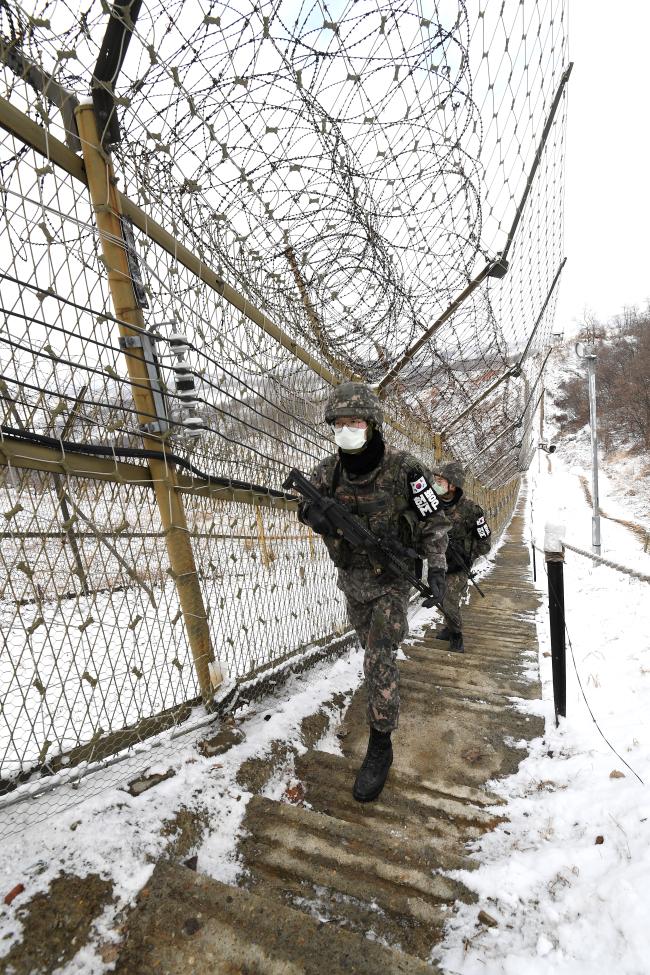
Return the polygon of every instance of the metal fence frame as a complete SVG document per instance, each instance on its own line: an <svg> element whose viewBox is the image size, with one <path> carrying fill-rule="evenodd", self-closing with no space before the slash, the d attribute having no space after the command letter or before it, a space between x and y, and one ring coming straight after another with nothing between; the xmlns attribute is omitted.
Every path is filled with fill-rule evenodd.
<svg viewBox="0 0 650 975"><path fill-rule="evenodd" d="M44 481L61 508L62 528L50 534L70 546L83 591L97 593L85 576L78 547L85 537L75 524L84 515L74 503L75 485L84 481L152 492L156 497L161 526L149 534L164 541L169 559L169 573L176 588L196 672L196 693L154 714L141 714L136 722L97 731L74 747L50 754L52 742L42 741L37 762L32 757L11 780L0 777L0 788L7 793L35 773L53 775L65 767L98 761L170 726L182 723L200 701L209 708L223 677L214 645L214 621L210 621L200 581L195 549L199 535L188 528L185 505L199 501L215 510L231 503L253 511L256 529L240 537L258 552L262 570L272 569L274 543L298 539L307 549L317 572L333 576L319 544L307 530L296 528L296 535L265 528L265 515L286 515L295 511L296 501L251 487L220 483L188 473L177 465L165 443L154 430L143 433L143 448L158 455L139 462L114 456L101 456L65 450L65 426L57 446L3 433L0 437L0 464L10 481L16 472L33 472ZM90 195L103 249L103 257L123 345L130 351L125 360L134 389L134 400L143 426L156 416L156 404L142 340L144 321L138 305L122 217L128 217L136 227L225 301L331 386L354 375L344 372L338 363L331 363L335 372L316 359L167 231L117 189L110 157L100 144L92 108L83 104L75 112L83 159L0 96L0 126L78 182ZM497 536L508 521L518 496L519 474L495 491L469 479L468 492L482 505ZM443 456L442 438L415 416L404 414L402 403L389 422L392 436L439 459ZM269 666L301 656L306 648L301 644L288 654L279 647L269 663L240 671L235 677L240 681L260 677ZM110 549L111 539L87 525L89 536ZM12 532L25 542L27 535L19 529L10 529L11 512L5 513L7 540ZM318 634L321 643L341 638L339 631ZM210 541L237 537L212 532ZM133 540L148 534L128 532L122 537ZM126 573L137 576L138 566L125 566ZM95 678L85 672L83 677L90 685ZM121 559L115 544L112 557Z"/></svg>

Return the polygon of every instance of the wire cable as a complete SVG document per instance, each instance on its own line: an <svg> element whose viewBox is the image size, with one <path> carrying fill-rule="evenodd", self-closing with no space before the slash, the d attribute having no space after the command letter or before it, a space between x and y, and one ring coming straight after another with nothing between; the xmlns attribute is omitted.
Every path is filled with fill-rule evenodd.
<svg viewBox="0 0 650 975"><path fill-rule="evenodd" d="M109 447L97 444L81 444L66 440L50 437L33 432L10 427L1 424L0 429L2 436L17 441L25 441L71 453L127 459L153 459L178 465L208 484L242 490L290 501L299 501L296 496L280 491L248 482L207 474L177 454L140 448Z"/></svg>
<svg viewBox="0 0 650 975"><path fill-rule="evenodd" d="M645 785L644 781L632 766L625 760L608 739L602 729L593 711L586 695L578 669L573 648L564 612L562 615L564 628L570 648L571 656L579 688L586 706L591 718L604 742L622 763L632 772L642 785ZM548 585L555 599L557 600L557 594L553 586L548 577L548 570L545 562L544 564Z"/></svg>

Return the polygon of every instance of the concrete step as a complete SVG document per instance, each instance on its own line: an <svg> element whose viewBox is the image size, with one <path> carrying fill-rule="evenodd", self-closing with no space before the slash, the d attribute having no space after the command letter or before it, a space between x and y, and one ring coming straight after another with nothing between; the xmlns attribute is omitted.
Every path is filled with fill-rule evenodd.
<svg viewBox="0 0 650 975"><path fill-rule="evenodd" d="M525 618L519 619L511 615L501 615L496 612L489 615L485 614L478 618L470 612L465 625L464 621L463 629L467 628L477 633L504 639L514 642L527 638L531 633L535 633L536 629L533 621Z"/></svg>
<svg viewBox="0 0 650 975"><path fill-rule="evenodd" d="M528 698L538 696L538 688L535 683L524 677L524 670L520 661L504 662L498 658L480 659L476 655L447 653L444 657L432 658L432 653L421 647L409 648L408 660L400 664L401 681L406 675L424 681L430 680L439 686L449 686L461 689L484 691L493 695Z"/></svg>
<svg viewBox="0 0 650 975"><path fill-rule="evenodd" d="M366 824L348 822L303 808L280 803L261 797L254 797L249 803L243 825L244 835L240 842L239 851L249 888L263 897L326 920L343 929L350 930L426 960L452 914L456 900L472 902L476 899L462 884L440 874L439 869L456 869L467 865L466 858L434 841L417 843L384 830L374 830Z"/></svg>
<svg viewBox="0 0 650 975"><path fill-rule="evenodd" d="M497 635L502 635L511 639L525 637L530 631L535 629L534 619L530 616L511 612L501 615L496 607L489 611L474 612L470 601L469 607L464 607L462 611L463 619L463 630L467 624L478 632L484 632ZM432 630L431 636L435 635Z"/></svg>
<svg viewBox="0 0 650 975"><path fill-rule="evenodd" d="M465 702L468 710L488 710L497 711L502 708L507 700L503 695L493 694L476 688L447 685L438 682L433 679L428 679L419 672L415 676L411 676L405 667L400 680L400 697L404 706L424 706L429 699L432 707L443 705L444 700L451 700L460 703Z"/></svg>
<svg viewBox="0 0 650 975"><path fill-rule="evenodd" d="M407 660L411 663L416 662L422 666L443 675L462 677L468 675L474 676L485 674L495 681L513 681L522 685L522 689L537 682L532 675L536 672L538 655L536 644L528 651L521 651L516 655L507 656L486 652L483 647L478 650L475 645L469 645L463 654L450 653L447 641L426 641L404 648Z"/></svg>
<svg viewBox="0 0 650 975"><path fill-rule="evenodd" d="M535 663L537 658L537 636L529 631L518 636L505 636L487 632L484 628L478 630L463 620L463 634L465 649L463 656L465 660L471 656L499 661L515 660L520 661L528 655ZM436 640L433 636L423 635L419 643L422 649L429 649L442 659L450 663L453 659L447 641ZM405 651L408 657L408 647Z"/></svg>
<svg viewBox="0 0 650 975"><path fill-rule="evenodd" d="M360 804L352 796L352 787L359 763L342 756L311 750L296 760L295 771L305 790L305 800L313 810L346 822L362 825L372 831L386 831L411 843L428 843L435 849L436 842L444 844L442 849L462 851L464 843L475 840L504 819L486 806L487 802L497 806L501 802L495 795L465 787L458 796L442 784L414 778L391 770L388 782L381 796L373 803Z"/></svg>
<svg viewBox="0 0 650 975"><path fill-rule="evenodd" d="M433 975L441 970L407 954L399 953L357 935L285 907L279 901L225 885L181 866L161 861L156 867L150 880L140 893L137 907L129 918L126 942L116 964L115 975L324 975Z"/></svg>
<svg viewBox="0 0 650 975"><path fill-rule="evenodd" d="M543 734L544 724L543 719L524 713L502 697L486 700L484 695L474 695L448 687L440 687L402 682L400 724L393 736L394 772L418 778L438 778L446 782L447 790L453 791L465 785L479 788L490 779L514 773L525 754L525 749L511 746L510 741L530 740ZM367 746L367 730L364 695L358 694L353 698L345 718L345 727L350 731L340 744L344 755L358 762L362 760Z"/></svg>
<svg viewBox="0 0 650 975"><path fill-rule="evenodd" d="M508 696L501 694L495 693L475 687L464 685L460 682L456 685L423 679L421 674L411 677L405 667L400 679L400 691L401 699L405 706L412 705L418 700L421 705L429 698L433 704L437 701L452 700L459 702L466 702L468 710L488 710L497 711L508 703Z"/></svg>

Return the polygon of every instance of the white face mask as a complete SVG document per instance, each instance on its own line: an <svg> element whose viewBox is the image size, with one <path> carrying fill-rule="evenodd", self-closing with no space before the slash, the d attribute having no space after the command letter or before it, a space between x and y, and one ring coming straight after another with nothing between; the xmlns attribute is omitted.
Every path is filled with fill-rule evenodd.
<svg viewBox="0 0 650 975"><path fill-rule="evenodd" d="M449 490L449 486L446 481L444 486L434 481L433 485L433 489L436 494L440 496L446 494Z"/></svg>
<svg viewBox="0 0 650 975"><path fill-rule="evenodd" d="M362 429L345 426L335 429L334 435L334 439L337 446L344 451L353 451L361 449L366 444L366 435L367 427Z"/></svg>

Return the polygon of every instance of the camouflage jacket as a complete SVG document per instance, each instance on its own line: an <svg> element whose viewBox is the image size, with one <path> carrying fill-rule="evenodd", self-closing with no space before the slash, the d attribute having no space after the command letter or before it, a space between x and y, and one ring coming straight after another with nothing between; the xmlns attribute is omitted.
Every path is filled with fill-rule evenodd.
<svg viewBox="0 0 650 975"><path fill-rule="evenodd" d="M480 506L465 496L461 489L457 488L455 497L451 502L443 503L443 509L451 524L447 554L447 572L461 571L463 567L460 558L453 553L455 548L469 568L478 556L487 554L491 545L491 532Z"/></svg>
<svg viewBox="0 0 650 975"><path fill-rule="evenodd" d="M321 494L332 497L344 505L378 536L413 548L432 567L444 569L449 524L441 508L425 517L419 513L414 501L420 494L413 491L413 477L420 478L420 493L431 495L429 488L434 481L427 469L412 455L386 446L384 455L376 467L369 473L350 478L339 461L338 454L331 454L315 468L310 478ZM367 602L392 590L409 591L410 585L373 563L365 552L353 548L343 539L323 537L328 553L338 569L338 587L358 601ZM419 508L427 509L426 499L420 499ZM408 566L413 571L413 561Z"/></svg>

